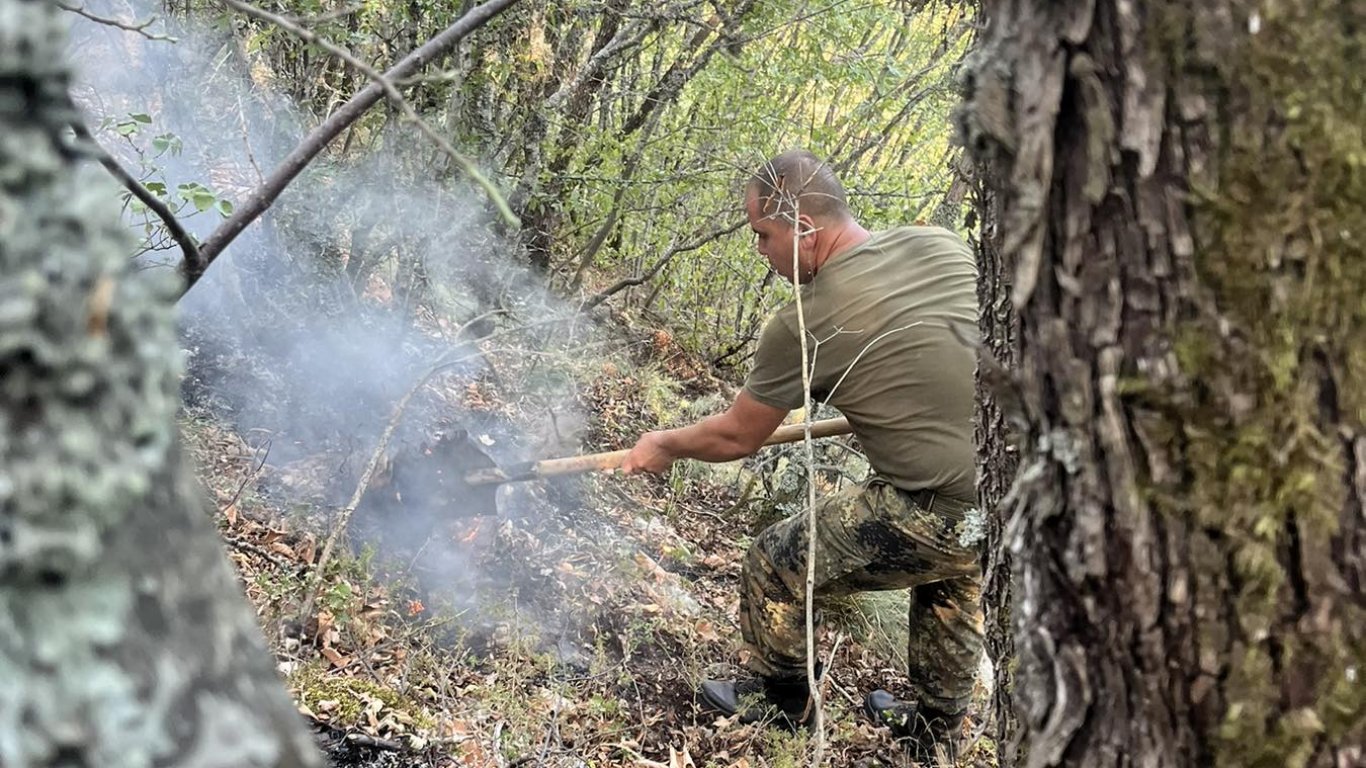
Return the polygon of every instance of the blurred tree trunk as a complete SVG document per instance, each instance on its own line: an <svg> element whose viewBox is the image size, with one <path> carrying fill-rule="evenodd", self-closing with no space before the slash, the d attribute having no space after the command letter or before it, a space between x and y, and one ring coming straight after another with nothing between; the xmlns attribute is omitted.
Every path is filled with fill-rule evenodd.
<svg viewBox="0 0 1366 768"><path fill-rule="evenodd" d="M66 128L76 115L67 96L68 70L63 61L64 27L54 4L40 0L0 0L0 383L0 700L0 764L9 768L36 766L318 766L313 746L280 681L234 574L221 551L200 491L176 441L177 343L172 312L177 286L158 270L134 271L115 207L118 194L103 174L77 172L78 155Z"/></svg>
<svg viewBox="0 0 1366 768"><path fill-rule="evenodd" d="M989 26L970 68L962 131L976 158L997 178L1001 259L1013 269L1010 299L1018 312L1019 388L1025 427L1004 537L1014 573L1015 700L1026 766L1357 766L1366 761L1366 597L1363 593L1366 481L1366 163L1365 7L1357 0L1053 0L990 0L984 4ZM984 263L987 330L1006 289L995 260Z"/></svg>

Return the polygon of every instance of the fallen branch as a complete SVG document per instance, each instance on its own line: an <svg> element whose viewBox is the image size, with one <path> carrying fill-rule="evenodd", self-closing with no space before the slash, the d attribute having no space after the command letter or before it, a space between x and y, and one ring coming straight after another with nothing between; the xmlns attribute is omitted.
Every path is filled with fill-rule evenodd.
<svg viewBox="0 0 1366 768"><path fill-rule="evenodd" d="M396 404L390 418L377 443L350 499L339 515L326 540L313 574L307 595L300 613L300 618L304 620L311 616L313 606L336 544L349 526L349 522L364 496L411 399L431 378L444 369L481 356L483 352L476 352L453 360L448 356L444 357L426 371L405 393Z"/></svg>
<svg viewBox="0 0 1366 768"><path fill-rule="evenodd" d="M350 519L359 505L384 455L410 400L431 378L444 369L482 356L485 352L479 351L457 358L451 357L456 351L468 347L461 345L452 349L434 364L405 392L396 405L388 423L383 431L347 505L342 511L329 534L317 563L300 615L305 621L310 616L327 566L337 542L348 527ZM456 332L457 337L474 324L502 310L491 310L466 321ZM502 334L494 334L484 339L491 339Z"/></svg>
<svg viewBox="0 0 1366 768"><path fill-rule="evenodd" d="M118 162L93 136L86 125L78 120L73 120L70 124L78 139L82 142L81 148L88 152L138 200L156 215L162 222L167 231L180 247L185 261L199 260L199 249L192 235L187 232L167 205L127 171Z"/></svg>
<svg viewBox="0 0 1366 768"><path fill-rule="evenodd" d="M180 268L185 278L184 290L188 291L204 273L213 260L251 223L269 208L284 190L324 148L385 95L385 87L378 82L372 82L333 113L298 144L285 158L266 181L236 208L232 216L212 233L200 247L198 259L184 261ZM383 79L392 82L410 75L454 46L466 36L519 0L490 0L467 13L436 36L409 54L383 74Z"/></svg>
<svg viewBox="0 0 1366 768"><path fill-rule="evenodd" d="M231 547L244 552L256 555L269 562L282 572L287 573L301 574L308 567L304 563L291 563L282 556L250 542L229 534L225 534L224 539Z"/></svg>
<svg viewBox="0 0 1366 768"><path fill-rule="evenodd" d="M852 711L859 711L864 707L863 702L859 701L855 696L833 679L829 679L829 684L833 690L840 694L850 706Z"/></svg>
<svg viewBox="0 0 1366 768"><path fill-rule="evenodd" d="M360 746L383 751L400 752L404 751L404 745L397 741L385 739L360 732L349 732L344 736L345 741Z"/></svg>

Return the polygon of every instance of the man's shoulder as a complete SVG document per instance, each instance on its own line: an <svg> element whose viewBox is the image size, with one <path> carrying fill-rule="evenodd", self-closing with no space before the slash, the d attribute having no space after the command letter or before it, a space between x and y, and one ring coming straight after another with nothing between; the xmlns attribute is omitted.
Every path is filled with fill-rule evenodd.
<svg viewBox="0 0 1366 768"><path fill-rule="evenodd" d="M925 225L911 225L880 231L869 241L875 254L870 266L894 271L912 270L923 277L930 274L940 276L963 275L975 275L977 268L976 257L973 251L956 232L942 227Z"/></svg>
<svg viewBox="0 0 1366 768"><path fill-rule="evenodd" d="M970 250L962 237L958 233L943 227L932 225L904 225L875 232L869 241L887 247L923 247L950 248L970 253Z"/></svg>

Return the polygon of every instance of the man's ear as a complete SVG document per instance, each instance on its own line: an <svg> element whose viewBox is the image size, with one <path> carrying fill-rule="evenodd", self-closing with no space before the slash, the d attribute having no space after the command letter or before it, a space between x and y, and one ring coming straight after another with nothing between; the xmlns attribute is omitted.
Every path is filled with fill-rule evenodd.
<svg viewBox="0 0 1366 768"><path fill-rule="evenodd" d="M798 236L798 249L804 252L809 251L815 247L815 237L818 231L816 224L810 216L806 215L800 215L797 220L796 225L796 229Z"/></svg>

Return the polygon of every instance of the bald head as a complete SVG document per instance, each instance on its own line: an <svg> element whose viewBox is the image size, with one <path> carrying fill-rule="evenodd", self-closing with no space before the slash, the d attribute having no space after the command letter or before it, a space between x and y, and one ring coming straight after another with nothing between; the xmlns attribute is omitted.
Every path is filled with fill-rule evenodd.
<svg viewBox="0 0 1366 768"><path fill-rule="evenodd" d="M854 218L848 207L844 190L829 165L807 151L797 150L780 154L762 165L746 183L745 210L751 229L754 233L756 249L767 259L772 269L782 277L802 283L808 283L829 259L866 241L871 235Z"/></svg>
<svg viewBox="0 0 1366 768"><path fill-rule="evenodd" d="M746 187L746 193L755 195L761 212L765 216L779 219L789 224L795 223L797 212L822 220L839 220L851 217L845 191L829 164L805 150L790 150L768 160L752 175Z"/></svg>

